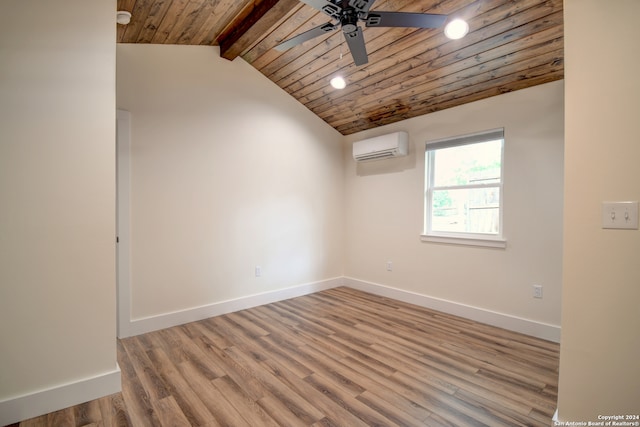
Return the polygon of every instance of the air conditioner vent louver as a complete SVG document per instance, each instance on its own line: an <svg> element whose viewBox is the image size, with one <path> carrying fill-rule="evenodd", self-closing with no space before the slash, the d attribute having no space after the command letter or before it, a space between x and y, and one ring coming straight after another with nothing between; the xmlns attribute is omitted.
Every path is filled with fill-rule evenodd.
<svg viewBox="0 0 640 427"><path fill-rule="evenodd" d="M396 156L394 151L393 150L391 151L385 151L375 152L368 154L363 154L359 156L356 160L363 161L369 160L384 159L394 157Z"/></svg>
<svg viewBox="0 0 640 427"><path fill-rule="evenodd" d="M379 160L388 158L406 156L408 153L408 132L396 132L394 133L380 136L356 142L353 145L353 158L358 162L366 161Z"/></svg>

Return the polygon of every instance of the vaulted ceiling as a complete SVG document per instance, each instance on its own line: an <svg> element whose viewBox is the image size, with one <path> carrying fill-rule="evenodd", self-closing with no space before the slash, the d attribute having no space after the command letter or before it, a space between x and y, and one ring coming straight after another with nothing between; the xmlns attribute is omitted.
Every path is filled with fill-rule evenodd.
<svg viewBox="0 0 640 427"><path fill-rule="evenodd" d="M139 43L202 45L219 45L222 56L230 60L239 56L341 133L345 135L486 98L563 78L563 0L376 0L370 10L446 14L449 20L462 17L470 24L470 33L461 40L449 40L443 33L443 28L431 29L362 27L368 55L368 64L355 66L341 30L330 32L284 51L273 49L281 42L310 29L332 21L327 15L298 0L118 0L118 9L132 12L130 25L118 26L118 43ZM335 90L328 82L338 74L346 78L347 88Z"/></svg>

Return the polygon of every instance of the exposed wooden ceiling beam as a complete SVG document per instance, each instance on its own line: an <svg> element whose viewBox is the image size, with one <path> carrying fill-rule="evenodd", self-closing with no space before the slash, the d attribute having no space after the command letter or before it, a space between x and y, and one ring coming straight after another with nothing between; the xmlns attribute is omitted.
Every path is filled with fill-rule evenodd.
<svg viewBox="0 0 640 427"><path fill-rule="evenodd" d="M234 59L261 39L276 24L288 15L289 12L299 5L299 0L255 0L247 5L234 19L227 27L217 39L220 49L221 56L229 60Z"/></svg>

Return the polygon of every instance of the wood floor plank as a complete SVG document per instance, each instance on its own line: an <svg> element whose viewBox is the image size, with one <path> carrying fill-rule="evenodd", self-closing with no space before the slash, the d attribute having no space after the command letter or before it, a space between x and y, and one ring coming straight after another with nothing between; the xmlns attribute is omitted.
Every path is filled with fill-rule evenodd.
<svg viewBox="0 0 640 427"><path fill-rule="evenodd" d="M299 360L297 347L294 346L281 337L270 335L261 339L263 345L272 351L273 358L289 368L287 369L295 373L298 377L303 378L313 373L313 369L308 366L305 362Z"/></svg>
<svg viewBox="0 0 640 427"><path fill-rule="evenodd" d="M189 361L194 364L197 369L210 380L223 376L226 374L224 367L213 358L207 357L203 350L196 342L196 338L200 337L200 333L190 333L186 327L182 326L170 329L173 333L176 340L179 341L183 352Z"/></svg>
<svg viewBox="0 0 640 427"><path fill-rule="evenodd" d="M123 344L123 340L118 340L118 362L121 368L122 376L122 392L123 398L126 403L127 411L131 421L134 426L148 426L159 425L159 421L155 412L150 402L148 393L137 376L133 363L127 354Z"/></svg>
<svg viewBox="0 0 640 427"><path fill-rule="evenodd" d="M198 425L205 424L214 419L214 417L200 398L194 391L175 365L171 361L162 348L155 348L149 351L149 357L154 363L159 373L159 375L171 390L170 398L171 396L181 410L182 415L192 425ZM172 407L173 403L165 398L157 400L151 400L154 404L160 400L165 400L161 406L153 405L157 412L158 408L166 409ZM162 414L158 413L160 419Z"/></svg>
<svg viewBox="0 0 640 427"><path fill-rule="evenodd" d="M206 339L211 342L211 344L218 348L223 349L232 345L234 345L231 342L216 330L213 326L209 324L208 319L200 322L194 322L185 326L191 328L195 328L208 338Z"/></svg>
<svg viewBox="0 0 640 427"><path fill-rule="evenodd" d="M103 427L131 427L132 424L128 414L126 405L121 392L99 399L100 405L101 418L103 422Z"/></svg>
<svg viewBox="0 0 640 427"><path fill-rule="evenodd" d="M425 410L425 417L421 419L415 417L405 410L405 406L399 405L397 399L387 399L368 390L365 391L355 398L368 407L369 407L389 420L393 423L402 426L408 426L421 424L424 418L430 414ZM388 401L393 400L393 402Z"/></svg>
<svg viewBox="0 0 640 427"><path fill-rule="evenodd" d="M305 379L310 384L324 395L328 397L336 404L363 421L369 426L383 426L393 424L390 420L380 413L358 400L348 391L341 387L341 384L332 379L326 377L319 373L315 373Z"/></svg>
<svg viewBox="0 0 640 427"><path fill-rule="evenodd" d="M549 426L556 407L559 349L557 344L406 303L344 287L340 287L117 341L118 359L122 373L122 392L117 394L21 422L19 427L158 426L244 427L265 426L491 426Z"/></svg>
<svg viewBox="0 0 640 427"><path fill-rule="evenodd" d="M188 361L182 363L179 368L186 381L198 395L203 397L202 400L205 405L216 420L209 421L209 425L231 426L246 427L250 426L235 408L226 400L221 392Z"/></svg>
<svg viewBox="0 0 640 427"><path fill-rule="evenodd" d="M498 418L510 425L517 426L540 426L540 424L530 419L528 415L531 411L522 411L520 407L515 407L506 405L504 399L494 399L495 396L488 393L483 395L474 394L465 390L459 390L455 395L464 401L468 402L478 407L482 407L485 411L489 412Z"/></svg>
<svg viewBox="0 0 640 427"><path fill-rule="evenodd" d="M16 424L6 427L12 427L16 426L23 427L46 427L48 426L47 421L48 415L42 415L44 416L35 417L31 419L27 420L24 421L18 424Z"/></svg>
<svg viewBox="0 0 640 427"><path fill-rule="evenodd" d="M304 346L299 348L300 353L304 354L307 359L315 366L314 374L321 374L330 379L341 389L355 397L366 390L351 377L351 372L338 362L330 358L327 358L325 354L317 350L310 346Z"/></svg>
<svg viewBox="0 0 640 427"><path fill-rule="evenodd" d="M246 353L241 352L234 348L230 348L226 350L238 363L242 363L247 366L253 376L265 386L269 394L258 400L261 406L267 405L270 408L280 407L293 415L299 421L306 422L306 426L323 418L323 413L313 406L313 404L294 392L284 384L275 376L263 368L260 362L267 359L257 359L249 357Z"/></svg>
<svg viewBox="0 0 640 427"><path fill-rule="evenodd" d="M83 426L96 423L101 422L102 416L100 410L100 404L98 400L95 400L87 402L74 406L73 410L76 423L76 426Z"/></svg>
<svg viewBox="0 0 640 427"><path fill-rule="evenodd" d="M374 353L369 346L355 340L350 340L346 335L336 334L329 337L347 348L352 350L352 352L349 356L350 359L357 363L361 363L366 366L368 370L372 371L384 376L389 376L398 371L396 368L388 364Z"/></svg>
<svg viewBox="0 0 640 427"><path fill-rule="evenodd" d="M401 411L411 417L419 420L427 418L432 413L411 399L414 397L408 394L403 394L401 390L404 386L393 377L387 377L373 372L358 360L353 359L344 362L353 369L355 375L360 375L370 382L361 379L360 381L367 386L367 390L358 396L360 400L364 396L366 399L369 394L373 394L385 401L391 403L397 410ZM375 400L375 398L369 398L368 399Z"/></svg>
<svg viewBox="0 0 640 427"><path fill-rule="evenodd" d="M310 425L309 422L298 417L296 413L284 402L272 396L265 396L257 402L264 411L279 425L291 426L294 427L299 426L301 427Z"/></svg>
<svg viewBox="0 0 640 427"><path fill-rule="evenodd" d="M244 331L246 335L253 339L256 339L262 336L269 334L269 331L259 325L251 320L246 318L246 315L243 315L244 311L240 311L242 312L230 313L224 317L230 322L232 322Z"/></svg>
<svg viewBox="0 0 640 427"><path fill-rule="evenodd" d="M134 338L123 340L123 345L135 372L137 377L142 384L144 389L148 395L150 401L154 401L162 399L169 396L170 392L167 388L167 386L159 375L158 370L154 368L154 364L149 358L147 352L138 339Z"/></svg>
<svg viewBox="0 0 640 427"><path fill-rule="evenodd" d="M153 405L159 415L160 422L163 427L189 427L192 425L182 411L180 407L172 396L169 396L153 402Z"/></svg>
<svg viewBox="0 0 640 427"><path fill-rule="evenodd" d="M47 421L47 425L51 426L62 427L76 427L75 417L73 408L67 408L62 410L61 410L48 414Z"/></svg>
<svg viewBox="0 0 640 427"><path fill-rule="evenodd" d="M300 395L304 396L318 408L322 412L328 420L337 425L360 427L368 426L365 422L341 406L336 404L325 394L321 391L315 388L308 382L289 371L286 367L275 361L269 360L262 363L268 369L290 388Z"/></svg>
<svg viewBox="0 0 640 427"><path fill-rule="evenodd" d="M193 335L192 341L199 350L199 357L192 357L196 353L195 349L190 356L183 359L175 361L177 365L184 362L190 362L195 365L200 369L204 369L211 373L207 376L212 380L229 374L228 373L230 360L224 351L227 348L232 347L234 344L226 340L220 347L214 338L213 342L206 328L201 330L204 334L197 333ZM197 359L204 356L206 360L206 365Z"/></svg>
<svg viewBox="0 0 640 427"><path fill-rule="evenodd" d="M267 414L255 400L242 389L240 385L236 383L229 376L225 376L212 381L221 394L231 403L245 420L252 426L278 427L277 422Z"/></svg>

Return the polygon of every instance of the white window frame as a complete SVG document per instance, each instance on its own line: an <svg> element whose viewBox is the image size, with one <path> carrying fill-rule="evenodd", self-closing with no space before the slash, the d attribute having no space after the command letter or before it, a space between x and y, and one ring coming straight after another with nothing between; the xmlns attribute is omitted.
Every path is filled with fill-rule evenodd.
<svg viewBox="0 0 640 427"><path fill-rule="evenodd" d="M425 149L425 181L424 226L421 241L443 243L502 248L506 248L506 240L503 233L504 200L504 148L505 144L504 127L483 132L436 140L427 142ZM454 232L432 231L431 226L432 198L434 190L455 189L493 188L499 188L499 229L497 234L472 233L468 232ZM435 159L434 150L492 141L502 138L501 163L501 175L499 183L483 184L469 184L457 186L439 187L435 188L433 184L434 180L434 165Z"/></svg>

